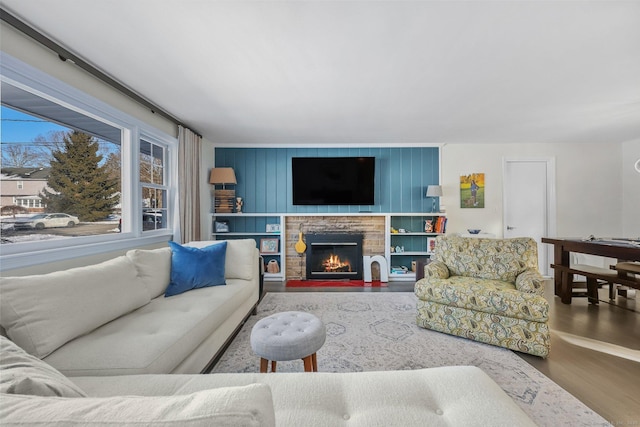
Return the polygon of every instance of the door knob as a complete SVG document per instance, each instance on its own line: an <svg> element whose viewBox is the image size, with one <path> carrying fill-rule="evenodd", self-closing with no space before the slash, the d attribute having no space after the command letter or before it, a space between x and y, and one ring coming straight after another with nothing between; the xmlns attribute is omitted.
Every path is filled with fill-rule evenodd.
<svg viewBox="0 0 640 427"><path fill-rule="evenodd" d="M507 226L507 230L511 230L515 229L515 227Z"/></svg>

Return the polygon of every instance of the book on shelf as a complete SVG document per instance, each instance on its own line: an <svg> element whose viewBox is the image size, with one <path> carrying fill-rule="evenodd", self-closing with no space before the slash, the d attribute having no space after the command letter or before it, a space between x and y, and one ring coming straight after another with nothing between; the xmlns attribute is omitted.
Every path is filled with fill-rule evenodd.
<svg viewBox="0 0 640 427"><path fill-rule="evenodd" d="M444 233L446 232L446 228L447 218L443 216L440 216L436 221L435 227L434 228L434 232L439 233Z"/></svg>

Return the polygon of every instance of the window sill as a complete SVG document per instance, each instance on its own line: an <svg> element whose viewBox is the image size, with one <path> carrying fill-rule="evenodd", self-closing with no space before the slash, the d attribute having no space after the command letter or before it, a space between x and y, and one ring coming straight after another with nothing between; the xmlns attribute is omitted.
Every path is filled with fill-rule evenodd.
<svg viewBox="0 0 640 427"><path fill-rule="evenodd" d="M4 272L15 269L30 267L73 259L82 258L114 252L125 252L132 249L165 243L172 239L172 234L169 232L165 233L153 233L153 235L127 238L121 238L116 240L104 241L95 241L67 247L59 247L4 255L0 255L0 271Z"/></svg>

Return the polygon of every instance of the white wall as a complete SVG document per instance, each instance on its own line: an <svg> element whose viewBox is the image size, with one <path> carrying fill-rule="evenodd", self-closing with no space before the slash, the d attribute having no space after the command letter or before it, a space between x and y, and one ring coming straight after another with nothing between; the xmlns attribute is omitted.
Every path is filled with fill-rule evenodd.
<svg viewBox="0 0 640 427"><path fill-rule="evenodd" d="M200 166L202 171L201 180L202 183L200 195L201 203L201 240L211 240L211 223L212 219L210 215L212 212L212 191L213 187L209 183L209 177L211 169L214 167L215 149L214 143L203 138L202 145L202 157Z"/></svg>
<svg viewBox="0 0 640 427"><path fill-rule="evenodd" d="M624 169L621 159L634 153L638 159L640 142L626 144L614 144L610 143L590 144L561 143L557 144L530 143L496 144L452 144L443 146L442 159L442 178L444 195L441 201L446 207L448 217L447 232L464 232L468 228L478 228L501 237L503 233L503 213L502 192L503 158L556 158L556 175L557 237L580 237L589 235L615 237L632 237L639 234L637 221L640 199L638 181L640 174L636 177ZM460 209L459 177L474 172L485 173L485 209Z"/></svg>
<svg viewBox="0 0 640 427"><path fill-rule="evenodd" d="M122 94L78 67L70 61L63 62L58 58L57 54L22 34L9 25L3 23L0 27L1 50L18 59L114 107L172 136L177 137L177 125L171 121L157 114L152 113L149 109Z"/></svg>
<svg viewBox="0 0 640 427"><path fill-rule="evenodd" d="M624 143L622 147L621 164L623 182L622 189L622 199L623 215L622 219L623 227L623 237L635 237L640 238L640 173L634 169L634 165L640 158L640 139Z"/></svg>

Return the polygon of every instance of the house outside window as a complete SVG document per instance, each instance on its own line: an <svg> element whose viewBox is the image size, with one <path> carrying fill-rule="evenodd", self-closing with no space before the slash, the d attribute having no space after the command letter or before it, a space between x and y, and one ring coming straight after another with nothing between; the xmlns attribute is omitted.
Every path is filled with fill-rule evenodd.
<svg viewBox="0 0 640 427"><path fill-rule="evenodd" d="M24 188L24 184L23 181L17 181L17 188L18 190L22 190Z"/></svg>
<svg viewBox="0 0 640 427"><path fill-rule="evenodd" d="M36 209L40 210L44 207L40 198L35 196L30 197L16 198L15 205L21 206L26 208L32 211Z"/></svg>

